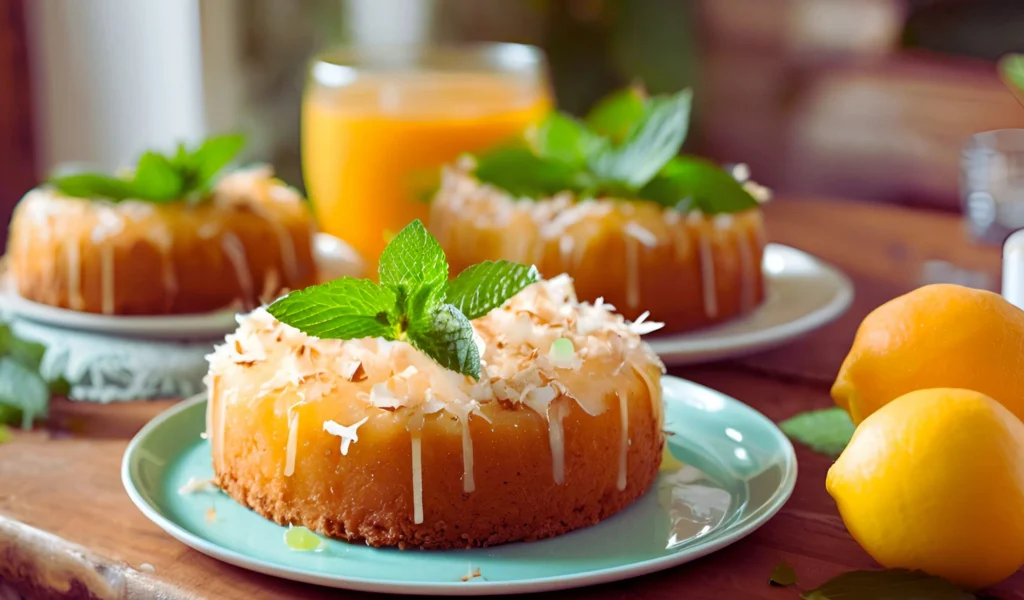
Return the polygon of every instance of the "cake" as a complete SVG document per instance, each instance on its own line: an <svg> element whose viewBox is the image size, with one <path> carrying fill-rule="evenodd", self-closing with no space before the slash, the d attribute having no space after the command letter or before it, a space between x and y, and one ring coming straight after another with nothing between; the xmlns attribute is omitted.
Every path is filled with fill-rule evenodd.
<svg viewBox="0 0 1024 600"><path fill-rule="evenodd" d="M601 298L617 307L627 319L637 319L644 311L665 324L664 332L683 332L718 323L751 312L764 301L765 287L761 266L766 240L763 216L759 207L735 213L705 214L697 209L684 212L649 202L610 198L580 198L569 191L541 199L517 198L499 188L479 182L465 165L447 169L430 211L429 228L444 248L454 270L483 260L504 259L536 264L542 274L567 273L573 277L580 298L592 301Z"/></svg>
<svg viewBox="0 0 1024 600"><path fill-rule="evenodd" d="M321 339L278 321L263 307L240 319L237 330L210 357L207 428L217 485L234 499L279 524L300 525L334 538L373 545L439 549L477 547L550 537L597 523L631 504L648 490L657 475L664 441L660 381L663 365L639 337L658 326L641 319L628 323L607 304L578 302L570 277L561 276L529 285L499 307L472 321L473 337L480 356L478 380L445 368L408 343L377 338Z"/></svg>
<svg viewBox="0 0 1024 600"><path fill-rule="evenodd" d="M768 190L750 180L745 164L726 169L699 157L676 155L686 135L690 93L650 98L637 89L627 89L601 102L584 122L556 112L521 139L476 156L466 156L444 170L441 186L433 199L428 224L455 269L484 260L505 259L535 264L543 275L570 273L582 300L602 299L615 305L628 320L649 310L651 318L665 323L665 332L689 331L749 313L764 301L765 286L761 267L766 238L760 203L768 199Z"/></svg>
<svg viewBox="0 0 1024 600"><path fill-rule="evenodd" d="M201 201L156 202L137 199L114 200L73 197L48 184L30 191L17 205L11 222L7 254L9 273L16 291L25 299L71 310L112 315L154 315L200 313L231 307L253 308L287 290L301 288L317 282L312 250L313 218L300 194L272 176L268 167L236 171L222 178Z"/></svg>

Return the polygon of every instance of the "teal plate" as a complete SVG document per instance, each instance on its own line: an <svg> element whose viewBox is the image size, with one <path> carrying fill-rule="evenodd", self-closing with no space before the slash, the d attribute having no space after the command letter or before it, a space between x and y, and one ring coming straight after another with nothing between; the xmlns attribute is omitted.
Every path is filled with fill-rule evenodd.
<svg viewBox="0 0 1024 600"><path fill-rule="evenodd" d="M653 488L630 508L594 526L548 540L469 550L429 551L378 549L329 539L318 553L290 550L283 541L284 528L259 516L218 491L180 494L178 490L190 480L213 477L209 443L199 437L205 426L205 398L180 403L148 423L129 444L122 464L122 480L130 497L148 518L186 545L225 562L251 570L298 581L363 591L432 595L473 595L519 593L571 588L624 579L676 566L713 552L751 533L779 510L793 491L798 467L792 445L773 423L751 408L714 390L668 375L662 379L671 454L686 466L663 470Z"/></svg>

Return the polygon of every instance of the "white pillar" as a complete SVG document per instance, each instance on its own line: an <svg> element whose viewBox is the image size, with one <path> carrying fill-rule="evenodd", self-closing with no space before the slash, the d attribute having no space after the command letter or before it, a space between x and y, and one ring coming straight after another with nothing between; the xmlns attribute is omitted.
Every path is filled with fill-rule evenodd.
<svg viewBox="0 0 1024 600"><path fill-rule="evenodd" d="M26 3L28 9L30 56L32 61L39 172L43 177L56 165L68 162L85 162L108 171L127 164L148 148L170 149L177 140L193 141L204 136L207 124L204 113L201 38L199 0L148 1L130 0L34 0Z"/></svg>

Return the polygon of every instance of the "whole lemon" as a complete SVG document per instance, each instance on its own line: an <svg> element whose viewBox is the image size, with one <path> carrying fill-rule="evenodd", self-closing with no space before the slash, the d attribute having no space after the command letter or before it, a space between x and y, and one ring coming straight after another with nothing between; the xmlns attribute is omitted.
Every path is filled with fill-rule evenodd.
<svg viewBox="0 0 1024 600"><path fill-rule="evenodd" d="M969 588L986 587L1010 576L1024 563L1024 424L1000 404L982 393L959 389L926 389L903 395L864 420L826 478L826 488L835 500L848 531L879 564L889 568L919 569Z"/></svg>
<svg viewBox="0 0 1024 600"><path fill-rule="evenodd" d="M972 389L986 394L1000 402L1019 418L1024 419L1024 312L994 293L948 284L937 284L923 287L890 301L876 309L863 320L831 391L833 399L849 413L854 423L858 423L893 399L914 390L943 387Z"/></svg>

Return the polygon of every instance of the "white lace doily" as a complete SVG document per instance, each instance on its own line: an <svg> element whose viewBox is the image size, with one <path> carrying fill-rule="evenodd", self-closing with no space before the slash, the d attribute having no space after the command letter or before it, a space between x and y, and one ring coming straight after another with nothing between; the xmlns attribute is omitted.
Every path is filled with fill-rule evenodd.
<svg viewBox="0 0 1024 600"><path fill-rule="evenodd" d="M47 346L41 369L42 376L49 378L62 376L71 384L70 399L104 402L135 400L168 397L187 397L200 392L208 366L205 357L219 340L191 341L187 342L110 336L54 327L7 315L14 332L20 337L40 342Z"/></svg>

